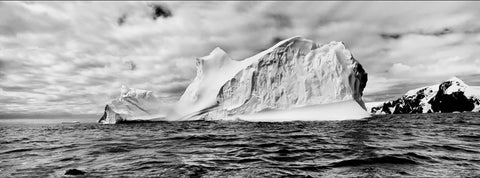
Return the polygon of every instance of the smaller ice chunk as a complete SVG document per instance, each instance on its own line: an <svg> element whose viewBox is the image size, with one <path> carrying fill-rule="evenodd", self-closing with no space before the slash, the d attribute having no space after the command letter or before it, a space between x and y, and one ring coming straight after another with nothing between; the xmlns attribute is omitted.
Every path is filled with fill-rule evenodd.
<svg viewBox="0 0 480 178"><path fill-rule="evenodd" d="M138 120L150 120L154 119L165 118L164 114L166 105L150 91L131 88L126 87L122 85L120 97L114 100L110 103L105 106L105 110L103 115L98 121L99 123L106 124L115 124L120 122Z"/></svg>

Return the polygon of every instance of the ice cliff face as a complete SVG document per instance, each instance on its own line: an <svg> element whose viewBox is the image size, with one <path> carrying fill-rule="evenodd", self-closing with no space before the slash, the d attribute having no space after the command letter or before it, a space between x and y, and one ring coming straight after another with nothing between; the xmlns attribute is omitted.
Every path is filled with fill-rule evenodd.
<svg viewBox="0 0 480 178"><path fill-rule="evenodd" d="M405 95L395 100L388 101L375 107L371 107L371 112L377 114L393 114L416 113L450 112L458 112L469 111L478 112L480 109L480 90L476 87L469 86L459 79L454 77L440 84L420 88L408 91Z"/></svg>
<svg viewBox="0 0 480 178"><path fill-rule="evenodd" d="M160 102L158 98L154 96L152 92L150 91L128 88L122 85L120 97L114 100L110 103L105 106L105 110L103 116L99 119L98 123L109 124L113 124L126 121L137 120L146 120L156 118L163 117L160 111Z"/></svg>
<svg viewBox="0 0 480 178"><path fill-rule="evenodd" d="M169 116L181 119L195 119L204 118L209 119L224 118L228 116L255 113L268 110L280 110L300 107L308 105L323 104L352 100L365 110L365 106L362 97L367 80L367 74L359 63L345 47L342 42L332 42L321 45L309 40L297 36L280 42L274 46L256 55L241 61L232 60L223 50L217 48L208 56L197 59L197 75L193 82L188 87L178 103L176 110Z"/></svg>

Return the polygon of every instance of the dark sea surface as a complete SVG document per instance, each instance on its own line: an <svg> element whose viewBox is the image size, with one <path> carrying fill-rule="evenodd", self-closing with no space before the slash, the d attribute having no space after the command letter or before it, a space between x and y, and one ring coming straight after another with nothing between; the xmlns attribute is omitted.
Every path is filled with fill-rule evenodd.
<svg viewBox="0 0 480 178"><path fill-rule="evenodd" d="M205 121L136 123L113 125L100 125L93 122L96 118L80 123L64 123L58 120L33 122L26 120L0 120L0 177L62 177L69 168L85 171L84 177L316 177L383 177L387 176L468 177L480 177L480 113L459 113L457 114L415 114L376 116L363 120L341 121L267 123L232 122L209 122Z"/></svg>

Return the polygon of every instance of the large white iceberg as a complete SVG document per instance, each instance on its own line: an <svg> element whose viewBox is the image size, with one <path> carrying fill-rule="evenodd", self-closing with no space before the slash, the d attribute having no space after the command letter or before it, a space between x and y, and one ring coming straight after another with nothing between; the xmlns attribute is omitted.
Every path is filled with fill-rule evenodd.
<svg viewBox="0 0 480 178"><path fill-rule="evenodd" d="M116 123L124 121L155 119L173 121L196 120L227 120L266 121L271 122L305 120L333 120L360 119L370 116L365 107L362 97L367 80L367 74L361 65L345 47L342 42L331 42L327 44L318 44L310 40L299 37L293 37L280 42L270 48L244 60L233 60L221 48L215 48L209 55L196 59L197 75L173 108L169 110L166 117L159 111L161 100L153 96L152 92L123 87L121 96L105 107L105 113L99 121L101 123Z"/></svg>
<svg viewBox="0 0 480 178"><path fill-rule="evenodd" d="M367 81L367 74L359 63L345 47L342 42L331 42L327 44L318 44L310 40L299 37L294 37L280 42L268 49L241 61L232 60L222 49L216 48L208 56L197 59L197 76L188 87L175 107L167 116L173 120L196 120L200 119L219 120L240 116L244 118L251 118L247 115L262 112L263 117L270 110L275 110L270 113L303 111L303 115L310 115L310 119L289 118L266 119L270 121L306 120L326 120L340 118L358 119L368 117L362 97L362 93ZM350 103L350 105L337 105L343 109L333 108L331 104L323 108L321 113L316 111L321 104L328 104L342 102ZM295 109L316 104L317 107L308 107L300 110ZM353 100L356 108L350 108L345 106L351 106ZM361 108L362 115L355 109ZM325 110L330 108L332 112Z"/></svg>

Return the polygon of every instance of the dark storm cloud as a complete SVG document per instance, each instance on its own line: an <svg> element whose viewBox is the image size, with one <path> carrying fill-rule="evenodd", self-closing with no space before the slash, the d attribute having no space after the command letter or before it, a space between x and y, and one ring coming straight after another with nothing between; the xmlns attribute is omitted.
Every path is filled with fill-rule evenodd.
<svg viewBox="0 0 480 178"><path fill-rule="evenodd" d="M127 14L124 14L120 16L117 20L117 24L120 26L124 24L127 18Z"/></svg>
<svg viewBox="0 0 480 178"><path fill-rule="evenodd" d="M173 15L171 10L165 5L161 4L151 4L152 12L152 19L155 20L160 17L167 18L172 16Z"/></svg>
<svg viewBox="0 0 480 178"><path fill-rule="evenodd" d="M402 37L402 35L397 33L389 33L391 34L385 33L381 33L380 36L384 39L398 39Z"/></svg>

